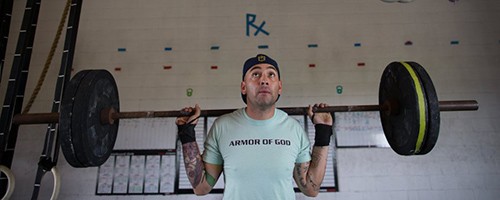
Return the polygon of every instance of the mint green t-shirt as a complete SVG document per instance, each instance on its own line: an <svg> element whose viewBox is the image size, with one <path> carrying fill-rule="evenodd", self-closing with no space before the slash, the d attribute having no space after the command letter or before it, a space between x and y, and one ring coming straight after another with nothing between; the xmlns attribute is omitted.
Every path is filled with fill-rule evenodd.
<svg viewBox="0 0 500 200"><path fill-rule="evenodd" d="M250 118L243 108L217 118L210 130L205 143L204 161L212 164L223 165L223 171L225 179L224 200L264 200L295 199L295 193L293 189L293 170L296 163L307 162L311 161L309 140L304 130L296 120L290 117L283 111L276 109L273 118L266 120L255 120Z"/></svg>

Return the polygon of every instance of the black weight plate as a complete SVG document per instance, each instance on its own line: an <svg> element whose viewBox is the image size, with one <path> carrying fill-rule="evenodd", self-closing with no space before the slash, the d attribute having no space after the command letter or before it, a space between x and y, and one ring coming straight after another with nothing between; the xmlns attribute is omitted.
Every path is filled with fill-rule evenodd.
<svg viewBox="0 0 500 200"><path fill-rule="evenodd" d="M108 159L113 149L116 139L118 130L119 120L115 120L114 124L101 124L100 118L102 109L107 108L113 108L119 113L119 99L117 86L112 75L107 70L91 70L82 80L79 88L74 98L74 102L72 120L72 136L74 139L74 144L76 151L77 159L88 167L100 166Z"/></svg>
<svg viewBox="0 0 500 200"><path fill-rule="evenodd" d="M392 149L397 153L401 155L414 155L421 151L422 144L425 137L427 120L427 104L426 95L419 77L410 65L404 62L391 62L383 72L379 88L379 103L381 106L388 101L396 104L398 109L387 112L381 109L380 115L384 133Z"/></svg>
<svg viewBox="0 0 500 200"><path fill-rule="evenodd" d="M431 79L429 75L421 65L417 63L413 62L408 62L413 68L417 73L420 79L426 94L427 102L428 119L427 124L427 131L425 136L423 145L420 152L416 154L422 155L426 154L432 150L436 143L439 135L440 119L440 115L439 102L435 88Z"/></svg>
<svg viewBox="0 0 500 200"><path fill-rule="evenodd" d="M77 92L78 88L80 85L81 81L87 74L90 70L85 70L77 73L73 77L68 83L65 88L61 102L60 110L59 127L58 133L62 151L65 158L70 165L74 167L84 167L80 161L76 157L75 148L74 150L73 140L71 132L71 116L73 108L73 98Z"/></svg>

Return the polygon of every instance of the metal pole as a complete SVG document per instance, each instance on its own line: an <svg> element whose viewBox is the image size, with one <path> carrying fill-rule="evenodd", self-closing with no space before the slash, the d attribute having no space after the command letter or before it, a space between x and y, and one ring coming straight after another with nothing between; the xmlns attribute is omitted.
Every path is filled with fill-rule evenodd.
<svg viewBox="0 0 500 200"><path fill-rule="evenodd" d="M144 118L172 117L187 116L192 114L179 111L138 111L136 112L111 112L110 115L112 120L121 119ZM19 114L13 117L13 124L33 124L56 123L59 121L59 113L33 113L31 114ZM440 101L439 103L440 111L471 111L478 110L479 106L477 100L461 100L457 101ZM358 112L375 111L386 110L381 105L355 105L353 106L331 106L323 108L318 108L313 112ZM237 109L220 109L216 110L201 110L201 116L209 117L220 116L234 111ZM306 115L308 107L281 107L280 109L291 115Z"/></svg>

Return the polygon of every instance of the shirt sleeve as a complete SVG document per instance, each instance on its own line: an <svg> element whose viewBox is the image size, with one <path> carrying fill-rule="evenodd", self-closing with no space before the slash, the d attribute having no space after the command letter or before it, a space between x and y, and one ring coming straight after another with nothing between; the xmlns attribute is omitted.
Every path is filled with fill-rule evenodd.
<svg viewBox="0 0 500 200"><path fill-rule="evenodd" d="M299 139L300 145L299 149L299 153L295 162L297 163L301 163L308 162L311 160L310 147L310 142L307 136L305 131L300 127Z"/></svg>
<svg viewBox="0 0 500 200"><path fill-rule="evenodd" d="M218 129L216 123L214 123L211 128L205 141L204 146L203 160L206 162L211 164L222 165L223 163L222 155L221 155L218 143L217 135L219 134Z"/></svg>

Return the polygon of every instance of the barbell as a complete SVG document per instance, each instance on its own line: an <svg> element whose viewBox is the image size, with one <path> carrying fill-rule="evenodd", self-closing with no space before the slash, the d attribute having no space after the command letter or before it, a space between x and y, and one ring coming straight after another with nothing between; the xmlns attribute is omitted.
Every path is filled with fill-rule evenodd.
<svg viewBox="0 0 500 200"><path fill-rule="evenodd" d="M191 114L180 111L154 111L120 112L118 91L116 83L111 73L105 70L84 70L75 74L66 87L61 102L60 113L36 113L14 115L13 124L59 123L59 139L64 156L70 165L74 167L89 167L100 166L110 157L116 140L119 123L119 119L169 117L187 116ZM379 105L360 105L332 106L315 109L315 112L348 112L379 111L383 130L389 144L394 151L401 155L423 155L431 151L435 145L439 134L440 111L466 111L479 110L478 102L473 100L439 101L433 84L429 76L422 66L414 62L392 62L385 69L382 75L379 88ZM291 115L306 115L308 107L281 107L280 109ZM217 116L232 112L237 109L220 109L218 110L202 110L201 115L206 117Z"/></svg>

